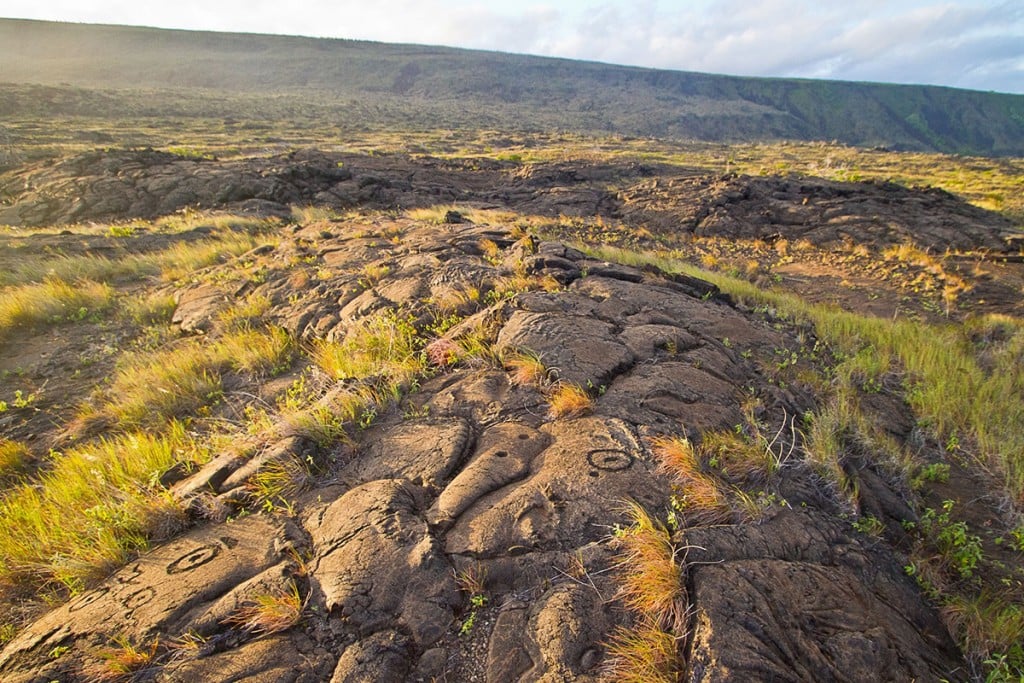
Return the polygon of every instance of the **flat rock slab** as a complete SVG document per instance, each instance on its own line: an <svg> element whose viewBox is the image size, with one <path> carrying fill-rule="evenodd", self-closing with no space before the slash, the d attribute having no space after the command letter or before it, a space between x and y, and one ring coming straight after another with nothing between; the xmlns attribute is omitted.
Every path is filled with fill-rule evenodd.
<svg viewBox="0 0 1024 683"><path fill-rule="evenodd" d="M158 673L156 680L160 683L194 683L202 681L230 681L234 683L320 683L330 676L330 666L334 658L326 653L319 657L311 657L300 651L289 634L279 634L247 643L243 647L201 658L178 663L173 662Z"/></svg>
<svg viewBox="0 0 1024 683"><path fill-rule="evenodd" d="M171 322L187 332L204 332L208 330L217 314L226 306L229 301L227 294L219 287L214 285L203 285L185 290L180 294Z"/></svg>
<svg viewBox="0 0 1024 683"><path fill-rule="evenodd" d="M575 420L549 423L540 430L550 437L551 445L533 457L528 475L481 497L464 511L446 535L446 552L484 558L527 553L553 546L577 547L607 535L613 508L626 500L646 500L656 493L649 476L651 470L631 429L625 422L616 419L591 417Z"/></svg>
<svg viewBox="0 0 1024 683"><path fill-rule="evenodd" d="M488 429L480 439L480 447L467 466L451 481L438 498L431 512L431 518L435 523L452 521L485 494L503 487L528 475L533 458L549 445L551 439L548 435L524 425L513 423L503 423Z"/></svg>
<svg viewBox="0 0 1024 683"><path fill-rule="evenodd" d="M616 339L613 326L603 321L580 315L515 311L498 336L498 350L521 350L536 353L552 374L562 380L582 386L603 384L633 362L633 356L627 347Z"/></svg>
<svg viewBox="0 0 1024 683"><path fill-rule="evenodd" d="M510 603L500 613L488 643L485 680L489 683L534 683L540 681L590 681L607 680L599 666L603 657L603 645L615 623L614 607L593 587L564 582L552 588L533 603ZM613 586L603 585L609 594L615 590Z"/></svg>
<svg viewBox="0 0 1024 683"><path fill-rule="evenodd" d="M616 416L650 426L660 426L668 430L678 429L679 425L689 429L730 429L743 419L739 409L743 396L734 384L725 382L712 373L713 367L695 367L693 363L669 361L657 364L639 365L616 381L607 391L599 407L601 413Z"/></svg>
<svg viewBox="0 0 1024 683"><path fill-rule="evenodd" d="M460 601L451 568L420 514L427 492L407 480L378 480L358 487L347 492L307 522L313 540L315 557L311 564L311 584L326 608L363 636L397 624L422 647L435 642L449 626Z"/></svg>
<svg viewBox="0 0 1024 683"><path fill-rule="evenodd" d="M404 479L426 486L441 486L449 477L473 443L473 430L465 419L454 419L404 423L387 430L377 439L372 440L363 453L344 471L343 476L361 483L384 479Z"/></svg>
<svg viewBox="0 0 1024 683"><path fill-rule="evenodd" d="M683 530L678 542L689 549L686 557L693 589L691 600L695 615L689 681L858 681L966 680L963 663L951 639L933 611L921 601L916 587L893 556L879 548L864 546L836 521L820 514L785 510L763 524L708 527Z"/></svg>
<svg viewBox="0 0 1024 683"><path fill-rule="evenodd" d="M278 562L277 544L283 535L283 528L262 517L250 517L236 523L211 525L194 531L143 556L116 573L99 586L49 613L30 626L4 649L0 672L5 679L24 672L20 662L38 662L37 656L59 646L66 647L104 642L105 636L123 635L141 643L159 635L177 637L189 630L217 600L239 585Z"/></svg>
<svg viewBox="0 0 1024 683"><path fill-rule="evenodd" d="M870 590L856 573L847 568L767 559L742 561L702 567L694 577L696 624L689 681L831 681L855 683L866 681L963 680L965 671L959 671L957 658L943 655L939 642L929 642L925 634L918 631L898 608Z"/></svg>
<svg viewBox="0 0 1024 683"><path fill-rule="evenodd" d="M376 633L346 648L339 659L331 679L331 683L360 683L372 681L379 683L400 683L408 679L412 649L409 638L398 632L388 630Z"/></svg>

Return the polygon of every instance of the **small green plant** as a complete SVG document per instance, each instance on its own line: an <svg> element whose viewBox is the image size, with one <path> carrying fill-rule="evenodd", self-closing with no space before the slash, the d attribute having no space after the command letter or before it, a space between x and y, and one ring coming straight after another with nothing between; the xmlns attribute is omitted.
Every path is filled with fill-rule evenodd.
<svg viewBox="0 0 1024 683"><path fill-rule="evenodd" d="M1024 524L1011 530L1009 533L1012 540L1012 547L1019 552L1024 553Z"/></svg>
<svg viewBox="0 0 1024 683"><path fill-rule="evenodd" d="M123 238L132 237L136 234L138 227L132 224L115 224L109 226L107 233L110 237L119 238Z"/></svg>
<svg viewBox="0 0 1024 683"><path fill-rule="evenodd" d="M485 592L486 570L481 564L477 563L464 570L454 572L456 584L461 592L468 596L469 614L462 622L460 626L459 635L464 636L470 633L474 627L480 610L487 606L488 600Z"/></svg>
<svg viewBox="0 0 1024 683"><path fill-rule="evenodd" d="M65 654L71 650L71 646L56 646L48 652L48 658L55 660L61 658Z"/></svg>
<svg viewBox="0 0 1024 683"><path fill-rule="evenodd" d="M885 533L885 526L883 522L877 518L871 515L866 515L854 521L853 526L858 532L866 535L879 538Z"/></svg>
<svg viewBox="0 0 1024 683"><path fill-rule="evenodd" d="M950 466L945 463L933 463L921 467L917 473L911 480L911 486L915 489L919 489L923 487L925 483L944 483L948 482L950 475Z"/></svg>
<svg viewBox="0 0 1024 683"><path fill-rule="evenodd" d="M23 409L32 405L36 398L34 393L25 394L22 390L16 390L14 393L14 398L11 403L12 406L17 409Z"/></svg>
<svg viewBox="0 0 1024 683"><path fill-rule="evenodd" d="M963 578L970 578L983 556L981 538L971 533L965 521L952 521L951 514L955 504L953 500L945 500L941 512L929 507L921 517L920 529L942 554L947 564Z"/></svg>

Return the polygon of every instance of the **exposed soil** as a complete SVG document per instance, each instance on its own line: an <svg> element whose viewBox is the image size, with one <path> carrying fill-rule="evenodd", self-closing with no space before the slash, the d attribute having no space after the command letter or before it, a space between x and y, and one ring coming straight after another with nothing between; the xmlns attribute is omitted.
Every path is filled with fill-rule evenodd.
<svg viewBox="0 0 1024 683"><path fill-rule="evenodd" d="M536 352L555 379L588 388L594 405L579 414L552 416L543 387L517 384L508 369L479 358L437 365L409 394L348 443L320 446L297 434L261 446L251 461L224 456L172 487L193 511L193 526L67 602L29 620L0 653L0 677L9 682L90 680L100 647L116 635L146 644L194 635L201 647L162 648L137 681L615 681L606 650L612 631L634 619L616 599L620 561L615 529L629 524L623 502L631 500L660 515L672 509L670 485L651 454L654 438L735 430L751 417L791 442L777 472L742 484L757 512L715 525L682 522L672 538L685 552L688 633L680 642L689 681L969 680L968 666L938 614L905 570L907 542L900 522L916 519L916 496L867 457L850 457L847 474L860 486L862 507L888 526L878 537L854 529L845 503L811 473L794 423L821 399L800 381L782 385L771 372L777 352L814 343L808 331L741 308L705 281L592 260L566 241L577 238L675 248L695 262L709 255L784 289L877 315L961 316L975 311L1020 312L1022 273L1008 222L939 191L808 179L691 176L677 169L637 165L524 167L509 163L307 153L225 162L186 159L152 151L110 151L19 170L0 177L0 221L20 228L2 238L0 268L38 253L87 254L154 250L204 233L146 234L127 240L82 234L81 222L161 217L187 207L283 216L279 244L211 268L200 282L175 284L174 335L219 334L218 312L245 295L262 294L273 303L266 317L308 346L316 339L344 339L355 322L399 308L430 338L435 303L454 291L479 291L459 309L467 318L433 343L456 343L478 328L488 329L497 352ZM109 376L120 351L143 341L142 329L89 320L20 331L2 347L4 395L19 387L40 397L32 406L0 416L0 435L29 443L37 460L69 438L75 407ZM255 512L239 491L261 466L293 455L322 465L286 512ZM294 581L306 597L303 620L283 632L259 637L227 619L240 605ZM565 238L526 238L512 222L413 221L396 210L441 203L493 208L546 217L540 226ZM914 415L893 386L865 396L866 411L898 439L915 440ZM232 391L273 400L302 368L280 379L236 378ZM936 257L942 268L878 259L883 249L912 242ZM288 223L292 204L362 212L307 224ZM486 295L517 273L535 282L511 298ZM486 601L476 606L458 576L479 576ZM950 308L936 305L954 275L966 281ZM1018 582L1020 558L993 546ZM978 519L997 520L996 501L982 501ZM34 235L32 227L64 224L67 233ZM237 277L242 262L262 273L258 280ZM919 451L941 454L940 445L926 442Z"/></svg>

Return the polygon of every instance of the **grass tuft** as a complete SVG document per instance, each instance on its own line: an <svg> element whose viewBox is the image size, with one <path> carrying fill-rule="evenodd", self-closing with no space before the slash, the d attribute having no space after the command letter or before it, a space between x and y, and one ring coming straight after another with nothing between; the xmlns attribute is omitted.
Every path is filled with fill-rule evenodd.
<svg viewBox="0 0 1024 683"><path fill-rule="evenodd" d="M661 629L650 621L642 620L630 628L619 626L613 632L607 645L609 659L608 672L614 680L623 683L677 683L684 669L682 659L679 654L679 638Z"/></svg>
<svg viewBox="0 0 1024 683"><path fill-rule="evenodd" d="M559 383L548 397L550 418L555 419L580 416L586 413L592 408L594 401L585 389L575 384Z"/></svg>
<svg viewBox="0 0 1024 683"><path fill-rule="evenodd" d="M125 636L118 636L106 647L97 649L93 653L100 661L87 668L86 672L91 680L101 683L112 683L133 680L138 673L154 663L159 643L155 638L150 645L145 647L133 643Z"/></svg>
<svg viewBox="0 0 1024 683"><path fill-rule="evenodd" d="M509 380L513 385L522 386L531 386L542 388L548 384L550 379L549 371L538 354L528 351L522 351L505 360L506 368L511 371Z"/></svg>
<svg viewBox="0 0 1024 683"><path fill-rule="evenodd" d="M309 471L304 463L292 455L270 463L263 467L246 483L245 487L253 496L261 507L268 512L281 511L289 512L292 507L292 500L309 482L311 478Z"/></svg>
<svg viewBox="0 0 1024 683"><path fill-rule="evenodd" d="M609 670L616 680L639 683L677 681L684 670L684 663L679 650L679 642L687 632L687 597L684 585L683 570L668 530L636 503L629 503L627 510L632 525L617 538L621 548L619 564L619 597L628 611L634 615L634 625L630 628L620 627L612 634L608 647L610 658Z"/></svg>
<svg viewBox="0 0 1024 683"><path fill-rule="evenodd" d="M19 442L0 437L0 481L19 475L24 469L31 456L29 449L23 444Z"/></svg>
<svg viewBox="0 0 1024 683"><path fill-rule="evenodd" d="M410 320L393 312L388 312L358 322L349 331L342 342L319 341L315 343L312 352L313 361L327 374L335 380L366 380L375 378L400 383L408 382L425 370L425 361L419 353L419 339L415 328Z"/></svg>
<svg viewBox="0 0 1024 683"><path fill-rule="evenodd" d="M285 631L299 623L307 602L302 597L295 581L290 581L286 587L276 590L256 595L244 605L235 611L225 622L253 635L266 635Z"/></svg>
<svg viewBox="0 0 1024 683"><path fill-rule="evenodd" d="M652 450L658 461L660 470L667 475L679 494L677 498L678 506L691 525L728 523L734 516L732 508L722 486L713 475L704 471L704 465L690 441L684 437L659 437L652 442Z"/></svg>

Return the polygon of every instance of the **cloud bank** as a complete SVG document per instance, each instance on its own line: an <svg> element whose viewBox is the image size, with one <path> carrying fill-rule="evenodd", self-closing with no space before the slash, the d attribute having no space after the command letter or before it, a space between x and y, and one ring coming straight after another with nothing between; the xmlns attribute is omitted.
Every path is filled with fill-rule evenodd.
<svg viewBox="0 0 1024 683"><path fill-rule="evenodd" d="M311 0L298 7L273 0L179 0L173 4L117 1L83 3L55 0L40 8L35 0L8 0L7 16L58 20L333 37L443 45L545 55L671 69L754 76L780 76L932 84L983 90L1024 93L1024 4L1016 0L905 0L899 3L880 0L760 0L626 0L542 2L532 3L472 0Z"/></svg>

